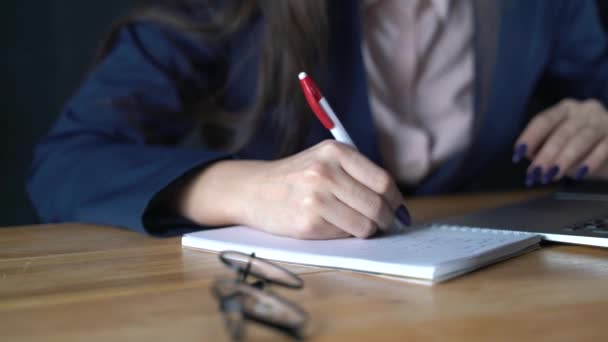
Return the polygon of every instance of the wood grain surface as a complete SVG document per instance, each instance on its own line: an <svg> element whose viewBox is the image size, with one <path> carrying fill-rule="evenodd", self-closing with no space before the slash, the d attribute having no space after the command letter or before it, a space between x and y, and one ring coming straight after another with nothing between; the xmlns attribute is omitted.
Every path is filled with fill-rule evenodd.
<svg viewBox="0 0 608 342"><path fill-rule="evenodd" d="M214 254L181 248L179 238L157 239L115 228L75 224L0 228L0 341L228 341L217 305L210 293L210 286L215 279L232 276L232 272L220 264ZM608 249L552 244L545 244L542 249L480 270L456 279L430 287L342 271L286 266L304 277L306 287L300 291L272 289L298 303L310 313L312 321L309 337L310 341L385 341L519 341L534 340L557 341L608 341ZM536 196L543 192L511 193L420 198L407 201L416 222L473 211ZM250 341L289 340L275 332L249 324L247 330Z"/></svg>

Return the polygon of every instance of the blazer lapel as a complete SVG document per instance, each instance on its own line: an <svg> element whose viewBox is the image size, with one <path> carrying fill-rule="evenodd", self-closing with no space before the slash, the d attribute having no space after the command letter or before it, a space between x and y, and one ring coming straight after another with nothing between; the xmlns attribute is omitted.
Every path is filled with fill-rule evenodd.
<svg viewBox="0 0 608 342"><path fill-rule="evenodd" d="M368 97L367 78L361 48L363 36L361 24L360 1L329 1L330 25L329 59L327 65L329 78L321 80L327 87L320 86L325 93L333 108L360 151L377 164L382 165L382 162L377 143L377 138Z"/></svg>
<svg viewBox="0 0 608 342"><path fill-rule="evenodd" d="M419 194L429 194L454 190L457 186L470 178L475 172L479 148L484 144L484 139L480 139L480 134L485 120L489 114L490 103L496 72L497 52L499 44L502 6L505 2L498 0L472 0L474 16L474 52L475 56L474 105L474 119L472 133L473 138L470 147L464 152L453 157L445 162L443 166L427 178L415 192Z"/></svg>
<svg viewBox="0 0 608 342"><path fill-rule="evenodd" d="M475 117L474 132L478 130L483 116L487 113L495 71L501 19L500 12L502 1L473 0L475 37L474 35L475 63L475 79L474 102Z"/></svg>

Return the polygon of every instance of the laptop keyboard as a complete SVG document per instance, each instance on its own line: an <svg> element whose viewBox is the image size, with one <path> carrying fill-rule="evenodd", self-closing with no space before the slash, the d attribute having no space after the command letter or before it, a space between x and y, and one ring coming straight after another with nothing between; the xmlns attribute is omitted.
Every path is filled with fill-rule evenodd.
<svg viewBox="0 0 608 342"><path fill-rule="evenodd" d="M582 231L591 233L595 233L599 234L608 235L608 217L604 218L594 219L578 224L576 224L563 229L570 232L582 232Z"/></svg>

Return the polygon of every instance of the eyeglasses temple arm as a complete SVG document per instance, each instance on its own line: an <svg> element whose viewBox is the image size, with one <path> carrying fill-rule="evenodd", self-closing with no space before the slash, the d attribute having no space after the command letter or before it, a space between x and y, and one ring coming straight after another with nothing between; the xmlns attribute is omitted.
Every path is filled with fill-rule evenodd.
<svg viewBox="0 0 608 342"><path fill-rule="evenodd" d="M246 268L242 274L241 277L241 282L245 282L249 274L251 267L253 259L255 259L255 253L251 253L251 257L247 264Z"/></svg>

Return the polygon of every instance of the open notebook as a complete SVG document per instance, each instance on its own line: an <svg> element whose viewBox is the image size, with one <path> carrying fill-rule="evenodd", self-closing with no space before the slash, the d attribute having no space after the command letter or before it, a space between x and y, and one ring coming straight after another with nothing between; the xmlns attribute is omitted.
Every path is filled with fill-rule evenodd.
<svg viewBox="0 0 608 342"><path fill-rule="evenodd" d="M275 236L244 227L234 227L203 231L184 235L181 240L183 246L218 252L228 250L250 253L255 252L258 257L278 261L306 265L343 269L392 276L412 278L434 282L444 281L475 269L522 253L536 248L540 240L540 236L527 233L447 226L443 225L416 228L402 233L388 234L364 240L354 238L346 239L317 241L299 240Z"/></svg>

